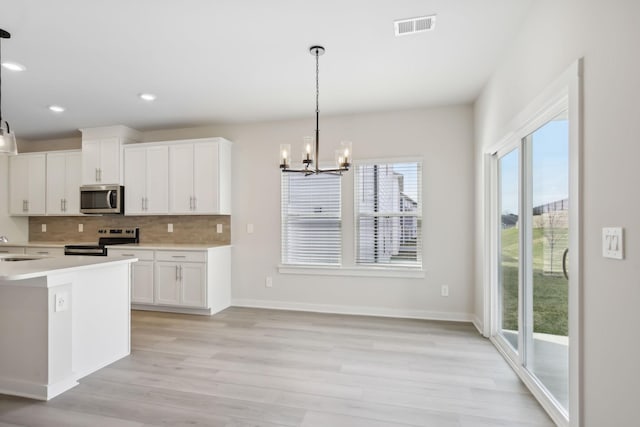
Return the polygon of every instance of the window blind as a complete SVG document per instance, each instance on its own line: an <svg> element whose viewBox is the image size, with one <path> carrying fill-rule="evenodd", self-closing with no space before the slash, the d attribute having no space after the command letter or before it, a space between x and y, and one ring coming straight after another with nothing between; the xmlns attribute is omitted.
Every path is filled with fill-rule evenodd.
<svg viewBox="0 0 640 427"><path fill-rule="evenodd" d="M294 173L283 173L281 184L281 220L282 264L309 265L339 265L341 261L341 181L340 176L330 175L314 175L306 176Z"/></svg>
<svg viewBox="0 0 640 427"><path fill-rule="evenodd" d="M356 263L360 265L422 267L422 162L394 163L357 164L355 168L355 199L356 249Z"/></svg>

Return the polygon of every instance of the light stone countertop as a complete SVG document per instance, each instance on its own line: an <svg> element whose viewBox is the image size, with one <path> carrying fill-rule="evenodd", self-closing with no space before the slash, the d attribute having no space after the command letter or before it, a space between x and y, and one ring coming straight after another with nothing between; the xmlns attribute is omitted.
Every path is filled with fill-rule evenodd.
<svg viewBox="0 0 640 427"><path fill-rule="evenodd" d="M136 244L110 245L107 248L122 249L132 249L155 250L204 250L221 247L228 247L232 245L228 244L204 243L202 244L174 243L140 243Z"/></svg>
<svg viewBox="0 0 640 427"><path fill-rule="evenodd" d="M16 242L0 243L0 247L6 246L13 247L52 247L63 248L67 244L77 244L75 243L67 243L57 241L59 242ZM85 242L83 243L77 243L80 244L91 244L91 242Z"/></svg>
<svg viewBox="0 0 640 427"><path fill-rule="evenodd" d="M38 257L38 259L23 261L2 261L0 258L0 286L11 281L28 279L50 275L71 272L84 269L89 269L94 268L103 264L110 264L129 263L136 262L138 259L134 257L123 257L115 258L111 257L89 256L60 256L56 257ZM20 254L15 257L27 257L31 258L31 256ZM3 255L1 258L11 257L11 255Z"/></svg>
<svg viewBox="0 0 640 427"><path fill-rule="evenodd" d="M137 244L109 245L110 248L119 248L117 249L132 248L150 250L204 250L218 247L231 246L230 244L216 243L203 243L199 244L181 243L139 243ZM0 243L0 247L6 246L11 247L51 247L64 248L65 245L90 245L98 242L18 242Z"/></svg>

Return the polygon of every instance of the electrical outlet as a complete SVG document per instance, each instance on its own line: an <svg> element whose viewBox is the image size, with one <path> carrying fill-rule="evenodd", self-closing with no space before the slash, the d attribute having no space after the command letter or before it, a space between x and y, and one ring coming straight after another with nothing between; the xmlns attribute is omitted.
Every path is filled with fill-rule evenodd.
<svg viewBox="0 0 640 427"><path fill-rule="evenodd" d="M267 276L265 280L265 287L270 288L273 286L272 276Z"/></svg>
<svg viewBox="0 0 640 427"><path fill-rule="evenodd" d="M216 229L218 234L221 234L223 231L223 224L217 224Z"/></svg>
<svg viewBox="0 0 640 427"><path fill-rule="evenodd" d="M84 231L83 226L83 224L78 224L78 232L82 233Z"/></svg>
<svg viewBox="0 0 640 427"><path fill-rule="evenodd" d="M449 295L449 286L447 285L442 285L441 288L441 296L444 297L448 297Z"/></svg>
<svg viewBox="0 0 640 427"><path fill-rule="evenodd" d="M44 232L42 233L47 232L47 226L46 224L42 224L41 227L41 231Z"/></svg>
<svg viewBox="0 0 640 427"><path fill-rule="evenodd" d="M254 225L250 223L248 224L247 225L247 234L252 234L254 231Z"/></svg>
<svg viewBox="0 0 640 427"><path fill-rule="evenodd" d="M67 311L69 307L69 297L67 292L59 292L61 293L56 293L54 298L55 300L54 312L60 312Z"/></svg>
<svg viewBox="0 0 640 427"><path fill-rule="evenodd" d="M174 231L173 226L172 222L171 224L170 222L167 227L167 232L172 233Z"/></svg>

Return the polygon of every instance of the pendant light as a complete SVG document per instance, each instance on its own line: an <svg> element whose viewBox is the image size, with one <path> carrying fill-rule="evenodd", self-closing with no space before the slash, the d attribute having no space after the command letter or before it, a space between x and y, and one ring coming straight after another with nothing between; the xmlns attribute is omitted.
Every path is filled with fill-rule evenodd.
<svg viewBox="0 0 640 427"><path fill-rule="evenodd" d="M325 173L337 175L342 175L342 173L348 171L351 164L352 152L352 145L350 141L345 141L341 142L341 148L335 152L336 167L329 169L320 169L319 164L319 56L323 55L325 51L324 47L320 46L312 46L309 50L311 55L315 56L316 62L316 115L315 146L311 137L304 137L303 142L302 161L303 167L298 169L291 169L291 144L281 144L280 149L280 167L283 172L303 173L305 176L308 175Z"/></svg>
<svg viewBox="0 0 640 427"><path fill-rule="evenodd" d="M15 136L11 130L8 122L4 120L3 121L1 109L2 105L1 100L1 66L0 69L0 154L17 154L17 146ZM0 29L0 39L9 38L12 36L7 31ZM0 65L1 63L1 45L0 47Z"/></svg>

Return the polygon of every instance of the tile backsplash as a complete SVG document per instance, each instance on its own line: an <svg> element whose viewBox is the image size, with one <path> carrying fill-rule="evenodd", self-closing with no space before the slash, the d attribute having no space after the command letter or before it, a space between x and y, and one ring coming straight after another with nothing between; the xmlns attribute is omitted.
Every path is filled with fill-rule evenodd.
<svg viewBox="0 0 640 427"><path fill-rule="evenodd" d="M99 228L140 227L140 243L207 243L230 244L231 240L231 216L227 215L199 216L127 216L115 215L111 216L79 216L67 217L61 216L29 217L29 241L36 242L97 242ZM217 233L217 224L222 224L222 233ZM168 224L173 224L173 233L168 232ZM79 224L83 224L83 232L78 232ZM46 232L42 232L42 224L46 224Z"/></svg>

